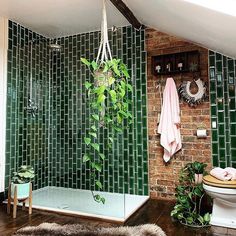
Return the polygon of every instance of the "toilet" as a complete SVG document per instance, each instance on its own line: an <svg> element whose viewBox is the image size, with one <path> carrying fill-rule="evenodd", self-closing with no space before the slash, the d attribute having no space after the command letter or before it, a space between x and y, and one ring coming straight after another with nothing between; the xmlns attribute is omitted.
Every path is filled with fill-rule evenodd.
<svg viewBox="0 0 236 236"><path fill-rule="evenodd" d="M211 219L210 223L211 225L227 227L232 228L236 228L236 181L221 181L210 175L208 175L203 177L203 187L207 194L213 198L213 207Z"/></svg>

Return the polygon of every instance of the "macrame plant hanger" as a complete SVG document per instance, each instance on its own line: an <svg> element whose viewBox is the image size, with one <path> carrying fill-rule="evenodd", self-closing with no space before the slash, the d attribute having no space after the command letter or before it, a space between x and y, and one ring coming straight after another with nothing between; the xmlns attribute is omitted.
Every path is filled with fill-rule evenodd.
<svg viewBox="0 0 236 236"><path fill-rule="evenodd" d="M112 60L111 50L110 47L108 39L108 34L107 21L106 4L106 0L103 0L103 14L101 26L101 40L100 44L96 61L96 63L102 64L103 62L108 60Z"/></svg>

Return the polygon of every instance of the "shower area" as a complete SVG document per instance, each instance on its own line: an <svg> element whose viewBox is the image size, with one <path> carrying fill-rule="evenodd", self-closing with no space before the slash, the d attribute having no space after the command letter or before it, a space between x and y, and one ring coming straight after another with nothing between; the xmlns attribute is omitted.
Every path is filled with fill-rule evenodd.
<svg viewBox="0 0 236 236"><path fill-rule="evenodd" d="M84 138L89 129L90 102L85 90L85 82L90 80L90 71L80 61L81 57L91 60L96 58L100 41L100 32L92 32L52 39L46 38L14 22L9 21L8 77L7 86L7 119L6 142L6 187L13 173L20 165L30 165L35 168L36 175L33 185L33 208L62 212L123 222L145 203L149 199L148 180L147 127L147 103L145 35L145 30L136 31L130 26L119 28L114 32L109 29L109 39L113 57L122 59L128 66L133 89L131 98L132 102L130 109L133 115L133 122L129 129L125 129L123 133L116 136L114 141L112 153L104 146L106 158L103 163L103 168L98 180L103 184L103 190L99 191L90 177L90 167L88 163L84 163L82 158L86 151L86 146ZM105 204L95 202L91 192L98 193L105 198ZM108 130L100 128L99 139L100 144L105 142Z"/></svg>

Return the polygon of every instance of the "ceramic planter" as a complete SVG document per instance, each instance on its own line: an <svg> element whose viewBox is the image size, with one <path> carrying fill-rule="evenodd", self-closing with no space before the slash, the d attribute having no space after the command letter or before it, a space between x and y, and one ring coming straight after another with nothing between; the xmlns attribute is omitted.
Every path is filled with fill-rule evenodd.
<svg viewBox="0 0 236 236"><path fill-rule="evenodd" d="M201 184L202 183L203 175L204 174L196 174L195 172L195 184Z"/></svg>
<svg viewBox="0 0 236 236"><path fill-rule="evenodd" d="M11 198L14 198L15 186L17 190L17 199L25 199L29 197L30 191L30 181L29 183L19 184L17 184L11 183Z"/></svg>

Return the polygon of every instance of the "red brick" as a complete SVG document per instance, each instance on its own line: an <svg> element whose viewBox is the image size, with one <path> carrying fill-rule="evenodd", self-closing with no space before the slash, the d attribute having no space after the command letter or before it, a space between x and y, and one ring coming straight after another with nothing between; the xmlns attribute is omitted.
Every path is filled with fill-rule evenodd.
<svg viewBox="0 0 236 236"><path fill-rule="evenodd" d="M192 161L200 161L208 163L208 171L211 167L210 116L210 105L208 99L204 102L195 108L191 108L181 100L180 102L181 118L181 132L183 144L182 150L172 157L171 163L166 164L163 162L163 151L159 141L160 136L156 134L157 126L157 116L160 109L160 96L156 87L158 81L164 81L162 85L164 89L165 81L168 76L156 77L152 75L151 61L151 55L156 55L194 50L199 50L200 56L201 79L206 82L208 82L208 50L173 36L148 28L146 31L146 44L148 59L147 61L148 65L147 73L148 109L149 148L149 174L150 194L151 198L167 199L174 200L175 188L178 182L179 171L183 166ZM208 138L203 140L196 137L196 128L203 124L205 125L209 134ZM173 75L177 88L181 83L182 81L194 79L190 73L180 75Z"/></svg>

